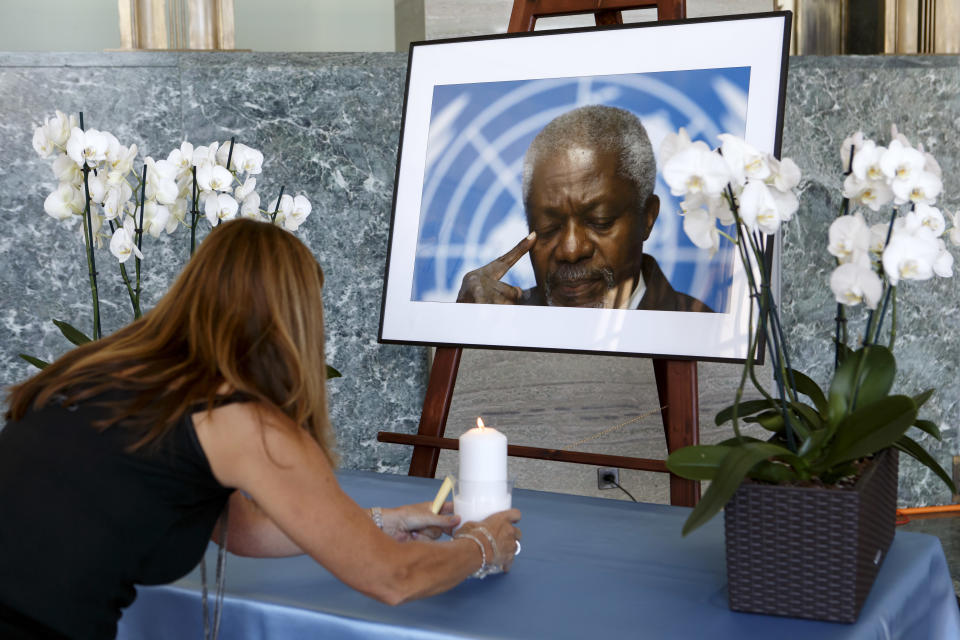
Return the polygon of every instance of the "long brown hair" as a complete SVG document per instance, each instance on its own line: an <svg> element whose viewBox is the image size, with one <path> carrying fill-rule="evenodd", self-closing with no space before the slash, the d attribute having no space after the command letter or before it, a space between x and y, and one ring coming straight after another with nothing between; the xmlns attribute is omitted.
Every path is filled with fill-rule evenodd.
<svg viewBox="0 0 960 640"><path fill-rule="evenodd" d="M112 335L69 351L32 378L10 389L7 419L20 420L31 407L42 407L59 394L67 405L98 396L108 390L124 390L129 399L112 405L111 418L98 426L103 428L119 422L145 432L134 448L153 442L165 435L185 413L196 410L196 404L211 406L223 383L284 414L309 432L334 462L331 428L327 411L322 298L323 273L310 251L291 233L266 223L241 218L218 226L207 237L168 292L149 313Z"/></svg>

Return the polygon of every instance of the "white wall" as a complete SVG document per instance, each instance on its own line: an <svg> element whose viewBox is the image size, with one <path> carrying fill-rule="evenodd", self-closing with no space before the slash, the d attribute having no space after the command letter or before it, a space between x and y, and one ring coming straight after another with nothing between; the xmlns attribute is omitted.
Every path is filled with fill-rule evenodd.
<svg viewBox="0 0 960 640"><path fill-rule="evenodd" d="M235 0L236 48L260 51L393 51L395 39L394 28L394 0ZM0 51L99 51L120 48L118 0L0 0Z"/></svg>
<svg viewBox="0 0 960 640"><path fill-rule="evenodd" d="M0 51L98 51L120 48L118 4L115 0L0 0Z"/></svg>
<svg viewBox="0 0 960 640"><path fill-rule="evenodd" d="M236 48L259 51L394 51L394 0L235 0Z"/></svg>

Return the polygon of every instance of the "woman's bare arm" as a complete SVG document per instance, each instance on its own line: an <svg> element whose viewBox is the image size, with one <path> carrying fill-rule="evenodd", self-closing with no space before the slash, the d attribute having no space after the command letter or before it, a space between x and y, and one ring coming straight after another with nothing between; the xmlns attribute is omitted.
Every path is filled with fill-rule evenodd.
<svg viewBox="0 0 960 640"><path fill-rule="evenodd" d="M234 491L229 500L229 520L227 530L227 549L235 555L250 557L284 557L300 555L305 552L285 534L254 501L246 496L240 491ZM212 537L215 542L221 542L221 533L218 521Z"/></svg>
<svg viewBox="0 0 960 640"><path fill-rule="evenodd" d="M302 549L349 586L386 603L394 604L444 591L460 582L481 565L481 553L475 542L466 538L445 542L422 541L398 542L378 529L367 513L341 490L328 460L318 445L305 431L289 423L286 418L257 408L253 403L229 405L193 416L197 435L217 479L225 485L246 492L285 538L285 542L265 529L257 535L255 525L249 535L258 541L242 540L237 543L250 549L287 551L295 548ZM488 518L484 524L497 541L502 554L494 559L492 547L479 535L488 561L509 566L517 532L511 524L519 519L519 512L512 510ZM267 541L259 541L259 535L267 535Z"/></svg>

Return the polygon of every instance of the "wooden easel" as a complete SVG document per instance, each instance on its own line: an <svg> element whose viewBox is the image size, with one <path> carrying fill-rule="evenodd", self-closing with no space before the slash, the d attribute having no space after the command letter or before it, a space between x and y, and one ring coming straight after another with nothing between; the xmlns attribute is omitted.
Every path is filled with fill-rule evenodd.
<svg viewBox="0 0 960 640"><path fill-rule="evenodd" d="M461 347L441 347L436 350L417 435L379 432L378 441L412 445L414 449L409 471L410 476L434 477L441 449L458 449L458 440L443 437L462 353ZM668 452L699 442L697 361L654 358L653 364ZM659 20L681 19L685 17L685 0L515 0L507 32L532 32L539 17L589 13L594 13L597 26L623 24L621 11L657 7ZM660 460L510 445L508 455L522 457L667 473L664 461ZM700 483L670 475L670 501L673 505L694 506L700 498Z"/></svg>

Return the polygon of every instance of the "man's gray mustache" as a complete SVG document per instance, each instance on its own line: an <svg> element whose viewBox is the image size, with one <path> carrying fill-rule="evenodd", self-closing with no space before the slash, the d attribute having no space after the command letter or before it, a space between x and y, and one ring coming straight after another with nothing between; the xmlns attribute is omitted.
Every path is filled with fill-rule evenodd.
<svg viewBox="0 0 960 640"><path fill-rule="evenodd" d="M546 285L548 290L555 287L567 285L576 285L583 282L603 279L608 289L612 289L615 285L614 274L611 268L597 268L574 265L561 265L556 269L547 275Z"/></svg>

